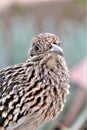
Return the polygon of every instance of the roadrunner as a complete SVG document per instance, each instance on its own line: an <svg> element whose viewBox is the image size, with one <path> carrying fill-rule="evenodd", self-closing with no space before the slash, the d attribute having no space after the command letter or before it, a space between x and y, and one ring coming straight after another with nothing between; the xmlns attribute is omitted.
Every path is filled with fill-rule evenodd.
<svg viewBox="0 0 87 130"><path fill-rule="evenodd" d="M43 123L52 119L58 115L62 109L64 105L67 93L68 93L69 79L69 73L65 62L64 55L62 48L60 46L60 42L59 38L55 35L50 33L42 33L33 38L32 43L32 47L29 52L30 56L30 57L26 62L8 67L7 68L0 71L0 130L35 130Z"/></svg>

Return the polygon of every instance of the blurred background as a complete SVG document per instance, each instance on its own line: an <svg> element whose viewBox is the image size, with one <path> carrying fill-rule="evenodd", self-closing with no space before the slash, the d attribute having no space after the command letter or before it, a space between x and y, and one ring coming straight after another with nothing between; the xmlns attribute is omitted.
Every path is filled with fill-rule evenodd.
<svg viewBox="0 0 87 130"><path fill-rule="evenodd" d="M65 54L66 61L70 71L71 79L71 84L70 93L67 97L67 102L65 105L64 109L58 117L58 118L45 124L38 129L41 130L87 130L87 104L86 100L87 96L86 97L87 91L87 57L86 53L87 35L86 22L87 24L86 17L87 13L86 12L86 4L87 6L86 0L18 0L0 0L0 69L1 69L8 66L22 62L26 62L25 61L28 57L28 51L31 46L31 41L33 37L39 33L44 32L50 32L55 34L59 36L62 42L62 46L64 50Z"/></svg>

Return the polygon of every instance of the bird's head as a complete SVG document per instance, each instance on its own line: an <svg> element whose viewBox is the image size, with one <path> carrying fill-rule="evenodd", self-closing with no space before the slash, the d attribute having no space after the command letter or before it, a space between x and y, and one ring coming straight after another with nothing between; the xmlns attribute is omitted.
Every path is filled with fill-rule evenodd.
<svg viewBox="0 0 87 130"><path fill-rule="evenodd" d="M61 47L60 46L60 41L58 37L58 36L55 35L51 33L42 33L38 35L33 38L32 43L32 47L30 51L30 56L41 55L39 54L49 53L53 53L63 56L63 51Z"/></svg>

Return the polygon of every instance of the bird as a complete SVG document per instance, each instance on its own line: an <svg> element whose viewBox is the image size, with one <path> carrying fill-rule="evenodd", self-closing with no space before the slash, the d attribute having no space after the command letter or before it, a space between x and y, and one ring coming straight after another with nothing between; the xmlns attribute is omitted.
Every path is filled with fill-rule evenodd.
<svg viewBox="0 0 87 130"><path fill-rule="evenodd" d="M29 53L29 55L25 62L10 66L1 70L0 71L0 130L22 130L20 129L27 130L37 130L40 125L47 121L52 120L57 117L62 110L64 106L66 99L66 97L69 92L70 80L69 71L65 61L64 52L61 46L61 41L60 41L58 36L52 33L41 33L37 35L32 39L32 46L28 53Z"/></svg>

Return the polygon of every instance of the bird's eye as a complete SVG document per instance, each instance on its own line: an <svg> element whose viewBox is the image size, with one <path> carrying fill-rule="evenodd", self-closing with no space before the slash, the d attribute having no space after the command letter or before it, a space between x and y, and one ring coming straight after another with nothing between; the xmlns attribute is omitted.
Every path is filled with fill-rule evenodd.
<svg viewBox="0 0 87 130"><path fill-rule="evenodd" d="M39 46L35 45L34 47L35 51L38 51L39 50Z"/></svg>

